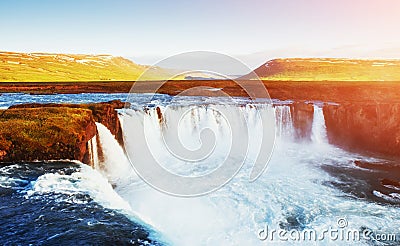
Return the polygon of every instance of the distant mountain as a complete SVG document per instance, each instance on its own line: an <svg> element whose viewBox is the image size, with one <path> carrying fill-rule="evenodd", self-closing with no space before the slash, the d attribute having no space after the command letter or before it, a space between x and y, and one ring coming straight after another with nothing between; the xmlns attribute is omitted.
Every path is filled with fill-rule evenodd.
<svg viewBox="0 0 400 246"><path fill-rule="evenodd" d="M297 59L277 59L271 60L254 70L254 73L258 75L261 79L269 80L292 81L400 81L400 60L365 60L343 59L317 58L305 58ZM252 79L253 74L249 74L242 77L244 79Z"/></svg>
<svg viewBox="0 0 400 246"><path fill-rule="evenodd" d="M140 75L145 71L150 68L144 79L149 80L169 79L170 73L168 70L156 67L143 66L121 57L115 57L108 55L80 55L60 54L38 53L26 53L0 52L0 81L17 82L40 82L73 81L130 81L137 80Z"/></svg>

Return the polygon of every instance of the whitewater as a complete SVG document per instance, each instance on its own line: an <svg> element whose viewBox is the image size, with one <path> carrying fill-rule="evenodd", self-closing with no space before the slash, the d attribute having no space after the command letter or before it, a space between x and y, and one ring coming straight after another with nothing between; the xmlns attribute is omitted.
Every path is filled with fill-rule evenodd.
<svg viewBox="0 0 400 246"><path fill-rule="evenodd" d="M32 164L17 164L0 167L0 208L0 214L4 222L0 239L11 244L30 242L34 244L53 244L61 240L67 243L162 245L267 245L271 244L334 245L392 245L398 243L400 226L399 193L394 191L389 195L370 185L369 178L376 178L379 171L367 170L357 166L354 161L377 163L385 160L348 152L329 144L321 103L309 102L314 104L314 114L310 139L296 139L290 105L291 101L255 102L239 97L227 103L220 99L203 97L171 97L164 95L151 95L135 94L130 107L119 111L125 143L122 147L106 127L97 123L98 135L89 142L93 167L67 160ZM221 167L231 149L235 150L230 160L244 160L240 170L225 184L211 192L189 197L172 195L153 186L141 178L134 168L136 164L145 165L149 163L140 146L150 146L151 156L166 170L181 176L196 177L209 174ZM260 232L279 230L303 232L311 229L321 234L327 228L341 228L339 222L345 222L343 229L397 234L397 241L386 242L361 239L356 241L330 240L280 241L260 238ZM18 94L8 94L0 98L0 106L5 107L15 104L35 101L46 102L97 102L114 99L126 100L127 94L34 95ZM268 165L257 169L255 165L263 136L272 134L272 141L264 143L273 149L262 154ZM182 152L173 148L179 143L183 149L196 154L195 162L173 154ZM263 172L252 183L251 175L254 170ZM232 142L239 142L242 146L237 146Z"/></svg>
<svg viewBox="0 0 400 246"><path fill-rule="evenodd" d="M362 231L366 228L372 231L398 232L400 225L400 212L396 206L378 203L365 199L361 199L338 188L343 180L328 173L329 168L343 167L357 170L354 160L377 161L377 159L347 152L328 143L325 123L322 108L314 104L314 118L312 127L311 140L295 140L289 104L285 102L273 106L267 105L261 108L261 114L273 114L276 127L274 149L266 171L254 182L250 182L249 175L252 171L256 153L250 152L242 168L235 177L219 189L206 195L194 197L178 197L159 190L144 182L135 172L130 162L146 162L137 151L130 161L124 150L105 127L98 124L99 135L106 159L100 170L115 187L115 191L126 201L141 220L151 225L173 245L264 245L268 243L282 243L278 241L264 241L259 238L260 231L267 226L273 229L280 229L301 231L311 229L321 232L328 227L338 228L338 221L346 221L348 228ZM194 105L174 105L167 116L156 111L166 112L166 107L159 109L154 105L130 109L119 112L125 136L125 147L129 150L132 146L149 144L155 157L165 169L180 175L203 175L215 170L231 146L223 140L229 139L229 127L219 115L209 110L210 103ZM201 147L201 132L203 124L214 132L216 140L221 140L209 157L194 164L180 160L165 148L166 140L170 134L179 136L178 138L190 151ZM260 114L253 106L241 105L224 105L225 112L245 114L250 142L256 141L261 129L256 114ZM134 136L136 130L147 127L146 142L132 143L141 139ZM350 242L335 241L335 245L346 245ZM168 127L168 123L178 127L177 132ZM183 115L182 119L177 124L173 118ZM329 244L333 241L323 240L317 244ZM356 244L365 245L367 241L360 239ZM166 122L167 126L160 123L161 118ZM284 243L299 243L288 241ZM301 242L306 245L311 242ZM211 105L217 108L221 106Z"/></svg>

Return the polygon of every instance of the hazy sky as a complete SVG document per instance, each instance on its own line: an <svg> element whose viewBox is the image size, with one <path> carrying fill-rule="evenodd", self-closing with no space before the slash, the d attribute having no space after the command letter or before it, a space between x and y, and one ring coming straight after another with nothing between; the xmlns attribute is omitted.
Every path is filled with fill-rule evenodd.
<svg viewBox="0 0 400 246"><path fill-rule="evenodd" d="M0 50L12 51L39 52L87 53L94 54L103 53L130 57L140 63L152 63L166 56L188 51L204 50L220 52L238 57L253 66L273 57L306 57L310 56L400 58L400 0L240 0L204 0L200 1L168 0L64 0L0 0Z"/></svg>

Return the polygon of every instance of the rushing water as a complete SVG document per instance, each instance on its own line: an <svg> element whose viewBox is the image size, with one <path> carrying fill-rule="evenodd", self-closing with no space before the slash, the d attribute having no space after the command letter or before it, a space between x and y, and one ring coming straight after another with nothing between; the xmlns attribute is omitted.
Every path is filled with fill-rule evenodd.
<svg viewBox="0 0 400 246"><path fill-rule="evenodd" d="M328 143L323 113L319 106L314 106L314 116L310 140L294 140L293 135L294 131L289 106L281 102L276 106L269 105L260 108L275 115L276 129L275 147L267 169L255 182L248 182L255 153L250 152L240 172L227 184L220 189L207 195L190 198L172 196L156 190L140 179L133 169L126 153L105 126L98 123L99 143L104 155L104 161L97 164L97 171L77 163L52 163L18 164L1 168L1 210L2 221L0 241L12 244L39 243L116 243L191 245L267 245L270 239L263 241L258 238L260 230L273 229L300 232L312 229L321 234L328 227L363 231L367 229L374 234L383 233L396 233L398 241L400 226L399 193L395 187L382 188L379 183L382 178L397 179L399 175L382 170L367 170L354 165L356 160L371 163L381 163L385 161L346 152ZM182 175L202 175L214 170L229 147L224 141L215 147L214 155L193 165L179 161L165 149L165 140L161 135L176 134L187 149L196 149L199 145L199 133L204 126L212 129L217 139L228 139L230 135L225 120L206 108L216 104L216 99L183 97L175 98L173 110L168 114L162 114L164 124L160 124L160 116L156 106L160 106L162 112L171 101L171 97L159 95L150 102L146 100L146 95L136 95L132 109L120 111L125 137L125 146L129 149L135 141L140 141L133 129L146 125L149 136L148 142L140 142L139 145L149 144L164 168ZM257 141L257 134L260 129L255 109L246 104L246 100L238 99L232 104L222 106L232 114L242 113L251 127L248 135L250 142ZM56 96L47 96L46 102L80 102L105 101L118 98L125 99L123 94L107 96L92 96L86 95L64 95L62 100ZM189 109L190 114L180 122L179 129L173 133L166 125L174 123L174 114L180 115ZM304 241L299 244L322 244L348 245L350 241L340 240L333 241L327 237L321 241ZM37 100L33 95L12 95L13 102L7 102L3 94L0 98L5 106L26 100L18 97L32 97L31 101ZM362 245L393 245L397 242L374 241L362 238L354 243ZM133 163L146 162L138 152L130 158ZM347 223L344 228L338 221ZM243 127L239 121L236 127ZM296 243L289 240L288 244Z"/></svg>
<svg viewBox="0 0 400 246"><path fill-rule="evenodd" d="M0 97L0 108L6 108L12 105L22 104L27 103L72 103L76 104L83 103L91 103L108 101L115 100L119 99L124 100L127 98L127 94L115 93L108 94L102 93L93 93L71 94L34 94L12 93L3 93Z"/></svg>
<svg viewBox="0 0 400 246"><path fill-rule="evenodd" d="M139 221L131 210L129 205L114 191L112 187L104 177L90 167L80 163L54 161L49 163L16 164L0 167L0 207L1 227L0 241L2 245L56 245L61 244L65 245L88 244L94 245L99 244L143 244L148 243L158 245L157 240L152 239L150 227Z"/></svg>

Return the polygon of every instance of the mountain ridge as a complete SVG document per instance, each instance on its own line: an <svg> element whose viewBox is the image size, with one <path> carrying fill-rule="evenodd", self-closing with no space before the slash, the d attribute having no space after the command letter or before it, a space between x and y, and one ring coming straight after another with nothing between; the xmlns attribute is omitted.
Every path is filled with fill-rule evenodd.
<svg viewBox="0 0 400 246"><path fill-rule="evenodd" d="M361 59L339 58L279 58L268 61L254 70L253 72L240 78L243 79L254 79L254 73L263 80L294 81L400 81L400 60L390 59Z"/></svg>
<svg viewBox="0 0 400 246"><path fill-rule="evenodd" d="M133 81L138 79L146 70L150 69L146 74L146 79L162 79L169 78L169 73L166 69L137 64L123 57L102 54L98 55L71 54L51 53L24 53L0 51L0 82L56 82L79 81Z"/></svg>
<svg viewBox="0 0 400 246"><path fill-rule="evenodd" d="M24 53L0 51L0 82L72 82L111 81L162 80L171 79L176 72L170 69L137 64L130 60L123 57L103 54L96 55L49 53L38 52L34 53ZM340 58L277 58L266 62L250 73L238 79L255 79L257 75L261 80L282 81L400 81L400 60L392 59L362 59ZM140 76L146 71L145 76ZM175 79L184 79L176 77Z"/></svg>

